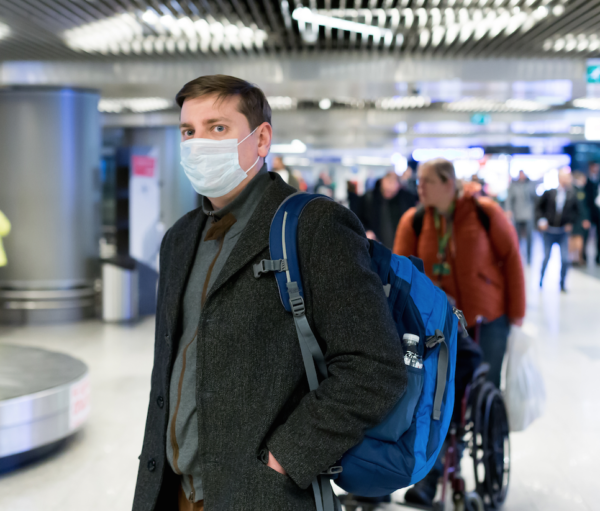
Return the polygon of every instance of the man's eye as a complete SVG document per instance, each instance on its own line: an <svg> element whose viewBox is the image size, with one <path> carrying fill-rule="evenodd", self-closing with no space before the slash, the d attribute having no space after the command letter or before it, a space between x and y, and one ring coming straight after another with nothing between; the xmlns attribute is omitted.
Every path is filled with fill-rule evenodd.
<svg viewBox="0 0 600 511"><path fill-rule="evenodd" d="M218 133L223 133L225 131L225 127L220 125L218 125L214 127L214 130Z"/></svg>
<svg viewBox="0 0 600 511"><path fill-rule="evenodd" d="M193 130L189 129L187 131L186 129L183 133L184 136L193 136Z"/></svg>

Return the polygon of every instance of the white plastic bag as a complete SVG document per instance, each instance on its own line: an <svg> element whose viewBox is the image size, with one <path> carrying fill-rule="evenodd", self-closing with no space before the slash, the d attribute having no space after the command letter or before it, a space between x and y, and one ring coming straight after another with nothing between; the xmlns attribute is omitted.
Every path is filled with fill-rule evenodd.
<svg viewBox="0 0 600 511"><path fill-rule="evenodd" d="M546 394L544 382L536 360L534 343L531 337L525 334L519 327L513 326L508 342L506 381L504 396L511 432L523 431L535 420L543 415L546 401Z"/></svg>

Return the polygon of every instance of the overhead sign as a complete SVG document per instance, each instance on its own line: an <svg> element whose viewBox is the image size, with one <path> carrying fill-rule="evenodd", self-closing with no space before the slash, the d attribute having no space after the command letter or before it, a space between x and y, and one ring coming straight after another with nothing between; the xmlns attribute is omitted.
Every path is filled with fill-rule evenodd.
<svg viewBox="0 0 600 511"><path fill-rule="evenodd" d="M476 113L472 115L471 119L471 123L477 125L485 125L489 124L491 120L491 116L489 114L481 113Z"/></svg>
<svg viewBox="0 0 600 511"><path fill-rule="evenodd" d="M155 177L156 162L156 158L151 156L141 155L132 155L131 159L132 171L133 176Z"/></svg>
<svg viewBox="0 0 600 511"><path fill-rule="evenodd" d="M587 83L600 83L600 59L587 59Z"/></svg>

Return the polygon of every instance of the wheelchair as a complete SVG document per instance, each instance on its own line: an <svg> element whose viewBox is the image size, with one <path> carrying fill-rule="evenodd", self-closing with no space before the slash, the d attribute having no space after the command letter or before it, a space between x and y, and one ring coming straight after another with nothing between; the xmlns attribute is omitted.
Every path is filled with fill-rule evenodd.
<svg viewBox="0 0 600 511"><path fill-rule="evenodd" d="M484 511L500 509L507 496L510 477L510 445L508 419L501 393L492 383L485 379L490 366L483 362L475 372L471 382L467 388L461 404L462 410L460 423L452 423L448 434L443 476L441 499L433 504L433 511L444 511L447 493L451 489L455 511ZM461 442L472 458L476 488L474 492L466 492L465 483L460 470L460 456L459 451Z"/></svg>

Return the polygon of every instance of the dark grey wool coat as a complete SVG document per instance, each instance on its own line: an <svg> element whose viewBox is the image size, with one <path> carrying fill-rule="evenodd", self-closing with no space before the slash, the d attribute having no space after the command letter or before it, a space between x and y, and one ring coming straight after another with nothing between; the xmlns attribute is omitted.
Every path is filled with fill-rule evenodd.
<svg viewBox="0 0 600 511"><path fill-rule="evenodd" d="M307 317L324 351L330 375L315 392L309 392L293 318L283 308L273 273L256 280L253 274L253 264L269 257L269 231L271 220L282 201L295 191L273 173L268 187L207 297L199 322L196 395L205 511L307 511L316 509L310 483L318 473L335 463L346 451L360 441L365 431L384 419L406 388L406 373L400 343L379 278L371 271L367 241L360 223L353 213L332 201L318 200L308 205L299 223L299 254L307 305ZM170 372L177 350L175 343L180 333L180 310L186 281L192 265L206 216L199 208L183 217L169 230L162 244L154 359L149 407L133 507L134 511L177 510L178 479L165 459ZM259 461L259 452L266 446L290 475L281 475Z"/></svg>

